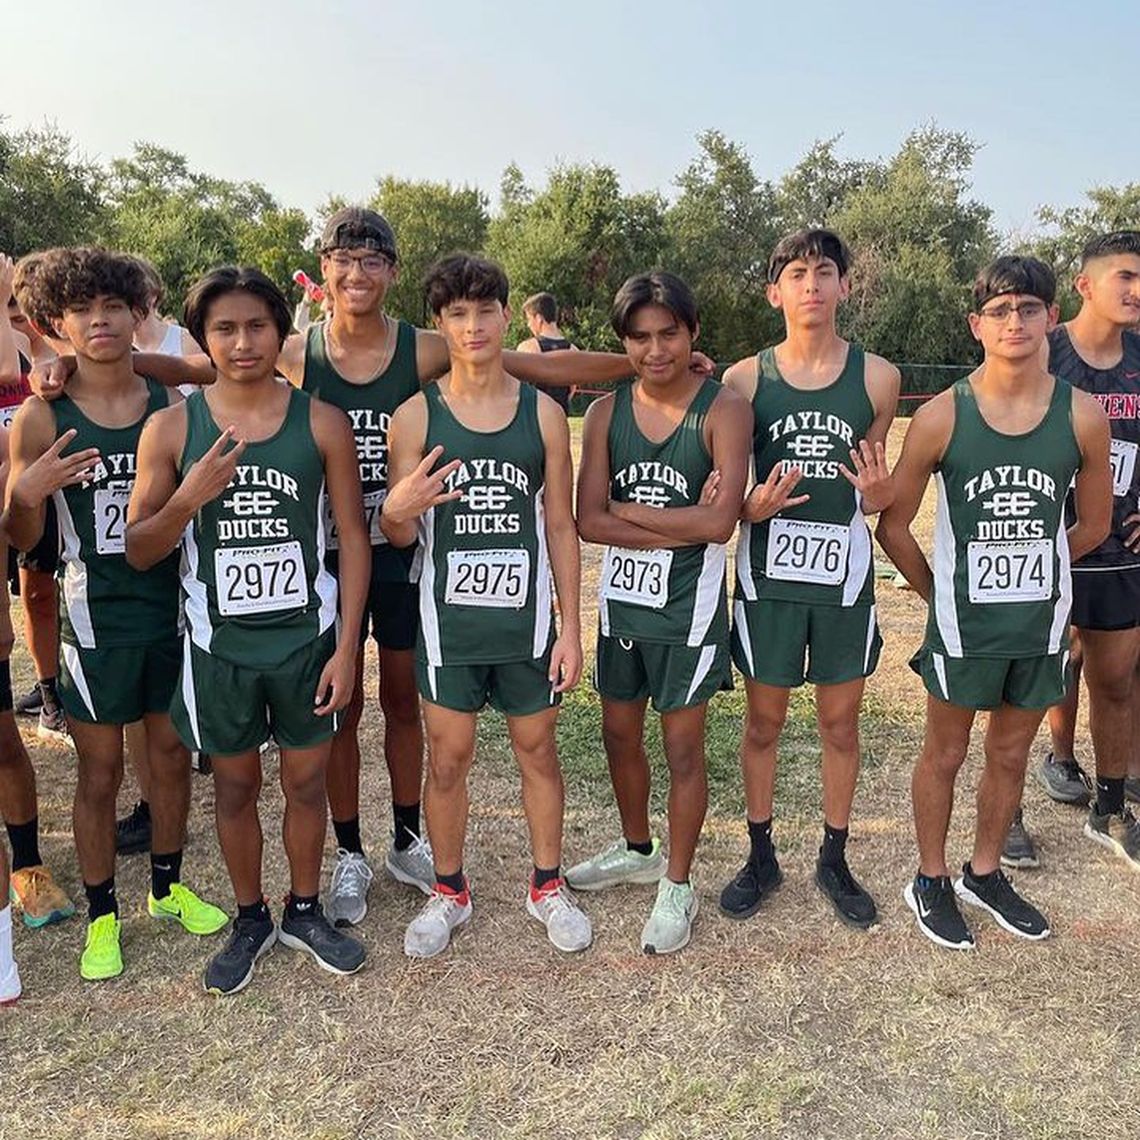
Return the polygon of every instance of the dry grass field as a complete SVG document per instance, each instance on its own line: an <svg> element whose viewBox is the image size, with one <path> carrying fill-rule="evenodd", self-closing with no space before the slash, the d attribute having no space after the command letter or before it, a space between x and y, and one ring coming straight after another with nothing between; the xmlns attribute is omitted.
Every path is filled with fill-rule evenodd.
<svg viewBox="0 0 1140 1140"><path fill-rule="evenodd" d="M327 1140L465 1137L643 1140L773 1137L1072 1140L1132 1136L1140 1123L1140 1040L1133 1021L1140 996L1140 880L1081 837L1082 812L1053 805L1031 784L1026 818L1042 844L1043 867L1016 880L1050 917L1055 935L1041 945L1021 942L971 914L979 945L973 955L941 951L920 936L899 894L916 861L909 812L909 773L921 739L922 689L905 662L920 638L923 613L919 600L883 581L878 592L886 650L868 692L862 735L865 756L849 852L852 864L879 900L881 923L869 933L851 931L836 921L810 878L819 831L818 754L809 692L796 695L781 757L775 835L786 873L785 886L754 919L739 925L719 915L715 897L741 860L745 844L736 754L744 702L740 690L715 700L709 719L710 811L694 874L703 905L690 947L675 957L643 958L636 941L653 895L644 887L585 897L597 933L593 949L572 960L555 952L521 905L529 862L516 778L501 721L483 719L467 862L476 894L476 916L441 959L412 964L402 954L402 932L422 898L378 873L362 935L371 954L365 971L350 979L333 978L279 945L264 961L252 987L234 1000L212 1000L201 990L201 970L212 946L145 918L146 858L124 859L118 873L127 971L114 983L84 984L76 971L84 928L79 918L49 930L15 932L26 995L0 1016L0 1136L5 1140L105 1137L115 1140ZM594 697L585 683L563 709L559 736L567 775L566 862L574 861L617 834ZM39 776L45 851L60 878L78 897L82 889L70 837L71 755L26 736ZM211 783L195 776L185 878L209 897L229 903L228 884L213 832ZM366 841L381 858L389 821L378 717L371 702L364 733ZM268 889L276 901L287 884L279 839L280 795L269 779L263 801ZM952 862L968 855L977 754L964 774L950 841ZM656 809L660 819L665 780L656 739ZM25 654L16 656L17 693L30 678ZM891 439L895 454L905 425L900 420Z"/></svg>

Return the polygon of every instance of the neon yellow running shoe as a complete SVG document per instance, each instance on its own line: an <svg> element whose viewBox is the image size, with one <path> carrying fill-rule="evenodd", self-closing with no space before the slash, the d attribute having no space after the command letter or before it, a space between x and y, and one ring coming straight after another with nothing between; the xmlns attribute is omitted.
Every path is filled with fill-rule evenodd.
<svg viewBox="0 0 1140 1140"><path fill-rule="evenodd" d="M86 941L80 964L80 976L86 980L103 980L115 977L123 972L123 963L120 945L120 922L114 914L105 914L90 922L87 928Z"/></svg>
<svg viewBox="0 0 1140 1140"><path fill-rule="evenodd" d="M154 918L178 921L187 932L197 935L207 935L214 934L229 924L229 916L219 908L201 899L185 885L176 882L171 885L170 894L162 899L156 899L152 893L148 894L147 906L148 912Z"/></svg>

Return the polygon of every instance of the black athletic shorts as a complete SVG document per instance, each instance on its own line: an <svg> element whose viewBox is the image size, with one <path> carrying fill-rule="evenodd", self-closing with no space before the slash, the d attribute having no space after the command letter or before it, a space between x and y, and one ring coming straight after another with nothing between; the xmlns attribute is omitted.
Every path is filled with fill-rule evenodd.
<svg viewBox="0 0 1140 1140"><path fill-rule="evenodd" d="M60 541L57 515L53 499L46 500L44 529L40 540L31 550L19 553L17 559L19 567L33 571L39 571L54 575L58 570L60 563Z"/></svg>
<svg viewBox="0 0 1140 1140"><path fill-rule="evenodd" d="M1110 569L1090 571L1073 570L1073 601L1071 623L1079 629L1112 631L1140 627L1140 567L1133 569Z"/></svg>

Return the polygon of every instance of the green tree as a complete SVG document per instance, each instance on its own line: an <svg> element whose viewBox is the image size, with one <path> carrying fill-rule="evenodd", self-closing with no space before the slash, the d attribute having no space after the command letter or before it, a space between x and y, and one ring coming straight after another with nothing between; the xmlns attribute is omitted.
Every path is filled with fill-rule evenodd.
<svg viewBox="0 0 1140 1140"><path fill-rule="evenodd" d="M757 177L746 151L712 129L698 136L699 156L674 180L681 193L665 215L671 248L669 266L685 279L696 295L702 318L701 348L719 361L731 362L776 339L782 326L779 317L766 301L766 261L778 233L773 186Z"/></svg>
<svg viewBox="0 0 1140 1140"><path fill-rule="evenodd" d="M500 213L491 220L487 233L487 252L504 266L511 281L515 313L513 333L517 338L525 334L521 316L521 300L536 291L551 291L560 303L560 322L572 338L583 347L613 350L614 342L608 319L613 295L628 275L658 265L667 246L664 200L656 193L623 194L617 172L606 165L561 165L550 172L546 186L540 190L529 188L514 165L504 171Z"/></svg>
<svg viewBox="0 0 1140 1140"><path fill-rule="evenodd" d="M93 240L99 231L104 210L102 199L103 173L97 165L76 156L71 139L53 125L10 134L0 129L0 250L16 257L51 246L78 244Z"/></svg>

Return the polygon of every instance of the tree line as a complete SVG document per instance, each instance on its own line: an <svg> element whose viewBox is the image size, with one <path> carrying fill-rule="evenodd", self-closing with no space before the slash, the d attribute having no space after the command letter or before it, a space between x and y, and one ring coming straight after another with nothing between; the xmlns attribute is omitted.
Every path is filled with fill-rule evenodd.
<svg viewBox="0 0 1140 1140"><path fill-rule="evenodd" d="M401 275L388 296L388 311L420 324L425 318L419 280L433 259L457 249L479 250L503 264L510 278L521 339L521 299L545 289L557 296L563 328L582 347L613 349L607 311L616 288L630 273L661 265L684 276L695 290L703 311L701 347L716 360L735 360L778 338L783 326L764 298L766 256L780 234L803 225L826 225L839 231L856 253L842 331L891 360L947 365L969 364L978 358L965 322L970 284L979 267L997 252L1015 249L1040 256L1058 270L1065 316L1076 306L1069 282L1082 244L1092 232L1140 225L1140 183L1089 189L1085 203L1064 208L1040 207L1037 232L1027 239L998 232L990 207L970 194L970 172L980 144L967 135L931 124L917 129L886 159L842 159L836 138L816 142L793 168L777 178L763 177L743 147L714 129L697 136L697 155L675 179L675 194L624 192L618 170L603 164L563 164L549 171L544 185L531 185L513 163L502 174L497 207L475 186L381 176L369 204L390 219L400 244ZM255 264L284 286L297 268L318 275L315 242L322 220L343 201L333 195L315 217L281 204L261 183L223 180L191 169L186 157L154 144L137 143L131 156L100 164L80 156L68 134L53 126L8 132L0 122L0 249L15 256L54 245L96 242L141 254L155 264L167 287L166 310L176 315L191 281L219 263Z"/></svg>

